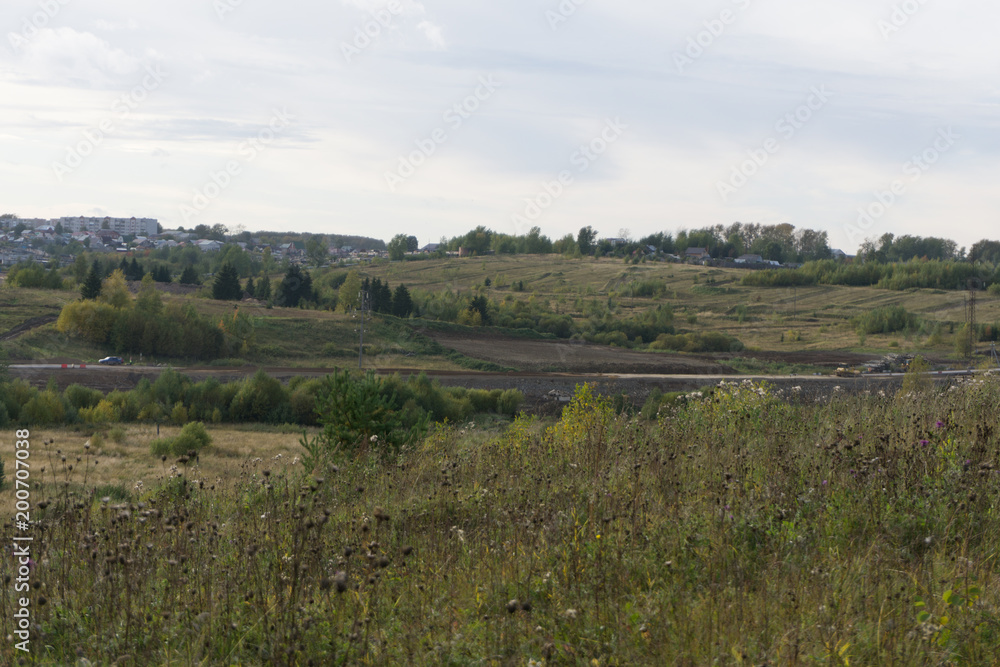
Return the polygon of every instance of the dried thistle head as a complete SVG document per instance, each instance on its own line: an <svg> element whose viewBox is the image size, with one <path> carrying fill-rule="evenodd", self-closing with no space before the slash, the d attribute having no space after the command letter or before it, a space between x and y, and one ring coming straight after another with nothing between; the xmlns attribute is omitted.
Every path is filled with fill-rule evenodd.
<svg viewBox="0 0 1000 667"><path fill-rule="evenodd" d="M343 593L347 591L348 585L348 580L347 573L343 571L340 571L335 574L334 579L334 583L337 593Z"/></svg>

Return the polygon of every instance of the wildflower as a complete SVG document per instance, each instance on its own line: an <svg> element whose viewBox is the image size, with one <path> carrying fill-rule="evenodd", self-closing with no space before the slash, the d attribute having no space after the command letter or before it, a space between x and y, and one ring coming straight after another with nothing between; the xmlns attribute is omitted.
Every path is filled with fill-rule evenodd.
<svg viewBox="0 0 1000 667"><path fill-rule="evenodd" d="M929 440L925 439L923 439L918 443L922 446L926 446L929 444Z"/></svg>
<svg viewBox="0 0 1000 667"><path fill-rule="evenodd" d="M944 427L945 425L943 421L938 420L936 423L936 427L939 429Z"/></svg>

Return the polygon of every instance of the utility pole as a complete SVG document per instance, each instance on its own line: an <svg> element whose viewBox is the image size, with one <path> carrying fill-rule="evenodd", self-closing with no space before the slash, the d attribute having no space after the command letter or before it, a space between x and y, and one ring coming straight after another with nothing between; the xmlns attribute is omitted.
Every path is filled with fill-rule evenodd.
<svg viewBox="0 0 1000 667"><path fill-rule="evenodd" d="M967 282L968 293L967 308L967 324L969 343L968 347L970 360L974 357L976 347L978 342L977 319L976 307L977 295L977 291L981 285L981 281L977 278L970 278Z"/></svg>
<svg viewBox="0 0 1000 667"><path fill-rule="evenodd" d="M368 306L369 296L367 291L363 290L359 292L359 297L361 317L359 344L359 370L363 370L363 347L365 319L365 311Z"/></svg>

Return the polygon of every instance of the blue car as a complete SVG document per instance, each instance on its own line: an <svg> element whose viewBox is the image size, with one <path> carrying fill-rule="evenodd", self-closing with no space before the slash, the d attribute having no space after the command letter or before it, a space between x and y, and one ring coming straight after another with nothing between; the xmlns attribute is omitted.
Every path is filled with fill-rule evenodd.
<svg viewBox="0 0 1000 667"><path fill-rule="evenodd" d="M98 363L105 365L120 365L124 363L121 357L114 356L111 356L100 359Z"/></svg>

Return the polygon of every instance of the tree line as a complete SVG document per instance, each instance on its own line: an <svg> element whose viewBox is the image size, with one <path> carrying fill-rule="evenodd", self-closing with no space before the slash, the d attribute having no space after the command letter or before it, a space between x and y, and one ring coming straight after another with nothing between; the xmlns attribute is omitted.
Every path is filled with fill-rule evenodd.
<svg viewBox="0 0 1000 667"><path fill-rule="evenodd" d="M444 387L424 374L403 379L397 375L383 378L336 371L329 379L292 378L287 385L261 371L246 379L225 383L212 378L199 382L168 368L154 382L144 377L133 390L104 392L74 384L60 392L52 385L42 391L19 379L11 380L0 372L0 428L11 426L55 426L71 424L88 424L100 427L118 423L162 423L183 426L191 422L293 424L305 426L338 422L338 439L360 431L357 424L345 423L342 418L364 406L364 401L371 401L384 407L390 423L406 428L438 422L462 422L478 414L489 413L513 416L525 399L519 390L469 390L458 387ZM344 412L330 411L330 402L336 400ZM333 397L328 394L331 387L335 389Z"/></svg>

